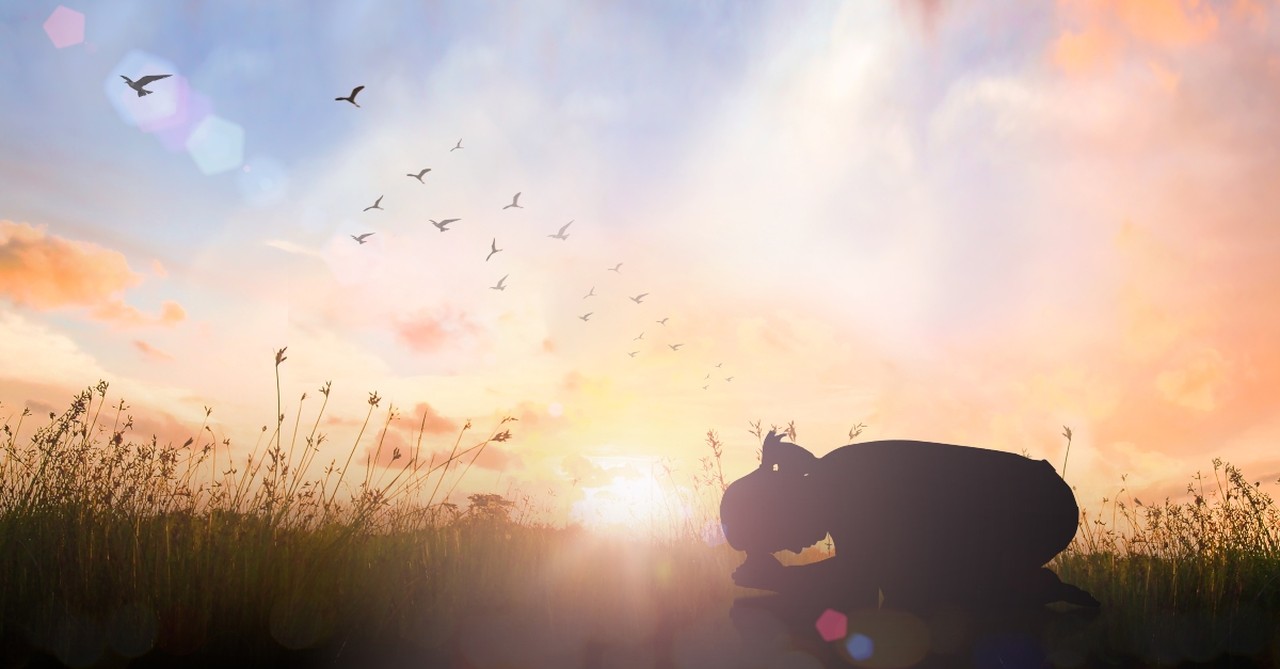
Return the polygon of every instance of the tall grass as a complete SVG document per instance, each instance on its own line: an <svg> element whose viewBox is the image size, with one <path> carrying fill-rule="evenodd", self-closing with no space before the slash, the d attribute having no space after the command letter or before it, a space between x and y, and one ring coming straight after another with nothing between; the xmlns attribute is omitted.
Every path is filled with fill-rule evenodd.
<svg viewBox="0 0 1280 669"><path fill-rule="evenodd" d="M410 454L393 448L390 467L377 466L395 407L389 406L371 445L364 438L383 399L371 392L358 437L342 455L317 464L326 436L318 431L331 394L330 382L318 389L323 399L314 417L307 415L305 393L291 422L278 407L272 432L265 428L248 454L216 439L207 421L180 446L132 435L133 419L124 401L108 403L108 385L102 382L75 395L68 409L41 422L28 410L6 417L0 431L0 557L6 571L0 582L0 648L48 653L70 666L90 666L108 656L173 655L214 652L259 654L322 646L331 650L387 639L426 647L447 642L458 623L477 611L538 611L589 631L596 623L577 612L617 604L610 594L622 576L661 597L646 604L646 615L679 615L727 592L713 555L678 546L650 547L648 557L668 565L663 572L606 553L612 550L571 529L511 521L517 506L496 495L475 493L462 511L452 496L485 446L512 439L508 416L486 434L474 436L470 420L457 433L445 457L422 458L424 423ZM361 464L354 455L360 449L373 453ZM285 351L276 352L277 381ZM672 589L675 581L700 585Z"/></svg>

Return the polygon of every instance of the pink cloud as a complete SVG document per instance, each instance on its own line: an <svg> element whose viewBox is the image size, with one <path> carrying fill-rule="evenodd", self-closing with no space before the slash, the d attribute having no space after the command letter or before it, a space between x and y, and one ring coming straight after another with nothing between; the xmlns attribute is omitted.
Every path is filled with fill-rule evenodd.
<svg viewBox="0 0 1280 669"><path fill-rule="evenodd" d="M441 350L456 340L470 338L480 334L481 328L472 322L465 313L448 308L437 309L434 313L421 312L407 319L396 322L393 327L398 340L414 351L421 353L429 353Z"/></svg>
<svg viewBox="0 0 1280 669"><path fill-rule="evenodd" d="M156 348L144 341L135 339L132 343L135 348L147 357L154 360L165 361L170 361L174 358L167 353Z"/></svg>

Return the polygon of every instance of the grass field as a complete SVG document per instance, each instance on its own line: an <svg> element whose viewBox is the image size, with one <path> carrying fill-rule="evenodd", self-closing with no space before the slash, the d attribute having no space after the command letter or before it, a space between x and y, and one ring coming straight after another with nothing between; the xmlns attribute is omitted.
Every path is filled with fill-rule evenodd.
<svg viewBox="0 0 1280 669"><path fill-rule="evenodd" d="M809 618L762 621L734 599L759 593L734 587L728 578L742 555L698 537L701 520L667 538L630 541L539 524L499 495L475 494L464 508L441 502L484 445L513 438L506 419L484 436L463 428L446 460L421 462L415 453L398 454L390 468L313 461L323 438L317 431L329 389L308 433L300 412L290 427L283 415L244 461L230 462L205 428L182 446L135 439L124 402L108 403L105 383L80 393L65 412L42 417L13 411L3 424L0 463L0 638L2 666L154 666L241 663L306 666L630 667L701 666L813 667L851 656L818 647ZM1076 542L1051 565L1063 578L1092 592L1105 606L1092 618L1056 612L1018 633L1036 638L1050 666L1171 666L1187 662L1231 661L1231 666L1280 666L1280 518L1263 482L1251 482L1231 464L1214 461L1212 476L1193 479L1187 504L1118 498L1084 514ZM714 510L722 448L711 433L701 486ZM919 666L966 666L978 657L966 651ZM788 561L802 563L827 556L821 544ZM932 631L936 652L945 632L932 620L916 621ZM370 396L367 427L382 399Z"/></svg>

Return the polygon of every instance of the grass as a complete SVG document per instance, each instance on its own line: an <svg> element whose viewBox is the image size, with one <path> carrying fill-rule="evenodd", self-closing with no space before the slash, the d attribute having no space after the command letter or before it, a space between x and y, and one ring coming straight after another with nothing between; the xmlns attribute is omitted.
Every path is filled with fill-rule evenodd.
<svg viewBox="0 0 1280 669"><path fill-rule="evenodd" d="M706 436L710 452L693 475L693 505L702 513L662 540L608 541L576 528L541 525L528 501L474 493L464 509L453 503L455 488L487 445L512 439L510 417L482 436L465 424L442 459L423 459L423 425L410 453L392 452L388 468L353 462L357 449L371 449L376 462L395 408L373 421L383 399L371 392L359 435L343 456L317 463L331 386L324 384L315 416L305 415L305 393L291 422L277 405L275 427L240 457L205 424L181 446L134 437L128 405L107 402L107 384L101 383L78 394L66 411L39 420L24 410L0 424L0 559L6 567L0 587L0 660L6 667L52 659L69 666L120 666L131 658L148 667L208 656L272 663L287 657L354 663L395 652L437 659L460 653L481 666L579 666L610 652L640 653L667 646L695 621L722 613L740 590L727 579L742 557L724 545L709 545L700 536L726 485L721 462L725 447L713 431ZM1211 476L1193 478L1187 502L1143 502L1122 491L1097 509L1084 511L1077 540L1050 565L1066 580L1093 592L1106 606L1084 629L1092 657L1138 658L1151 665L1210 659L1228 653L1268 663L1280 658L1280 515L1261 481L1249 481L1238 468L1215 459ZM788 562L826 558L832 546L819 544ZM532 635L514 656L511 638ZM276 375L286 358L283 348L276 355ZM860 423L848 433L851 441L866 427ZM781 428L795 440L795 425ZM750 433L763 437L758 421Z"/></svg>

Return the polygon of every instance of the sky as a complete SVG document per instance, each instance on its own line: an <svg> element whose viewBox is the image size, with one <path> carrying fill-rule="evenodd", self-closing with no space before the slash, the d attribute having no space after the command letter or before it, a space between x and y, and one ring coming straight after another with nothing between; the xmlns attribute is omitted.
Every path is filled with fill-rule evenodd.
<svg viewBox="0 0 1280 669"><path fill-rule="evenodd" d="M180 442L204 421L242 459L277 413L275 351L288 347L279 371L283 413L314 421L323 383L333 381L321 428L329 437L319 463L355 450L367 461L377 442L355 436L376 391L375 427L396 407L384 446L406 448L425 424L424 448L445 452L468 420L480 437L511 415L512 440L490 444L457 490L529 496L546 519L606 523L649 518L690 490L713 429L724 444L723 471L730 481L757 466L752 423L796 426L797 442L820 455L855 439L919 439L1007 450L1054 462L1089 509L1106 497L1175 498L1219 456L1268 487L1280 480L1280 348L1280 187L1280 3L1273 0L860 0L856 2L275 2L111 2L0 4L0 73L10 94L0 118L0 418L65 409L74 393L103 379L130 406L139 434ZM167 73L140 98L122 78Z"/></svg>

